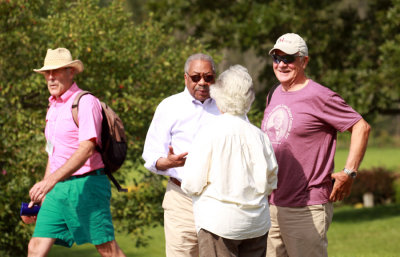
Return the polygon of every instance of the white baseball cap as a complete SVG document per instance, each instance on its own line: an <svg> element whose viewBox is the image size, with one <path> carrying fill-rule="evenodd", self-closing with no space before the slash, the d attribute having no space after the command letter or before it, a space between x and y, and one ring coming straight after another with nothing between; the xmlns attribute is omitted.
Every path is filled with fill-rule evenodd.
<svg viewBox="0 0 400 257"><path fill-rule="evenodd" d="M306 44L304 40L298 34L292 33L287 33L278 38L274 46L269 52L270 56L275 50L280 50L285 53L290 55L295 54L299 52L300 57L301 56L308 56L308 49Z"/></svg>

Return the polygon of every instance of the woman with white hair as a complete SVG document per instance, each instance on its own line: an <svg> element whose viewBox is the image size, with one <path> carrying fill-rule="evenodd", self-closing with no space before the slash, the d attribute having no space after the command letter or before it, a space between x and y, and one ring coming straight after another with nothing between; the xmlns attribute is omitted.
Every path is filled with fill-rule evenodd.
<svg viewBox="0 0 400 257"><path fill-rule="evenodd" d="M191 171L184 174L182 189L193 197L193 208L200 249L200 255L209 257L216 256L245 256L258 257L265 256L267 234L270 227L269 205L267 197L277 185L277 172L278 168L273 150L267 135L247 121L246 115L250 108L255 96L252 79L245 67L237 65L231 67L220 75L215 84L210 87L210 94L223 114L215 119L215 121L202 129L195 139L185 164L185 169Z"/></svg>

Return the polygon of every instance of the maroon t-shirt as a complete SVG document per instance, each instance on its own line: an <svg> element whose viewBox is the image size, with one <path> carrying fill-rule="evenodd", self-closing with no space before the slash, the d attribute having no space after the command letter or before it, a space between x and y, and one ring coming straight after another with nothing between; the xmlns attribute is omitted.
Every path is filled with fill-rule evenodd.
<svg viewBox="0 0 400 257"><path fill-rule="evenodd" d="M278 164L278 188L270 195L270 203L278 206L297 207L327 203L332 187L331 174L334 168L334 158L336 143L337 131L343 132L347 130L363 117L355 111L335 92L309 79L308 84L300 90L292 92L283 92L281 85L276 89L269 104L264 113L264 118L261 125L262 130L267 133L273 146Z"/></svg>

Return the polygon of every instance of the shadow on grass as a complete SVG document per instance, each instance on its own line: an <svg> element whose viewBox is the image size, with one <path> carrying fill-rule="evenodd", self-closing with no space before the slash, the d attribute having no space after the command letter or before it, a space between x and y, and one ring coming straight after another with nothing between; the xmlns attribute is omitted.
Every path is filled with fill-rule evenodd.
<svg viewBox="0 0 400 257"><path fill-rule="evenodd" d="M356 209L348 207L336 207L336 209L333 218L333 222L342 222L344 223L349 222L353 223L369 221L388 218L400 215L400 204L390 204L392 205L377 206L372 208L368 208Z"/></svg>

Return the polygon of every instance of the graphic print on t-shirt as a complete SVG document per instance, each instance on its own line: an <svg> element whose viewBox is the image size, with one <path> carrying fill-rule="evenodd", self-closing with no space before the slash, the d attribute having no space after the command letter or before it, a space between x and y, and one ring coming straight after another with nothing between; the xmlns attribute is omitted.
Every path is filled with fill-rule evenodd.
<svg viewBox="0 0 400 257"><path fill-rule="evenodd" d="M264 122L263 127L265 128L269 138L272 144L280 144L283 139L287 139L291 131L293 118L290 109L285 105L280 104L274 107L272 111L268 114L267 118Z"/></svg>

